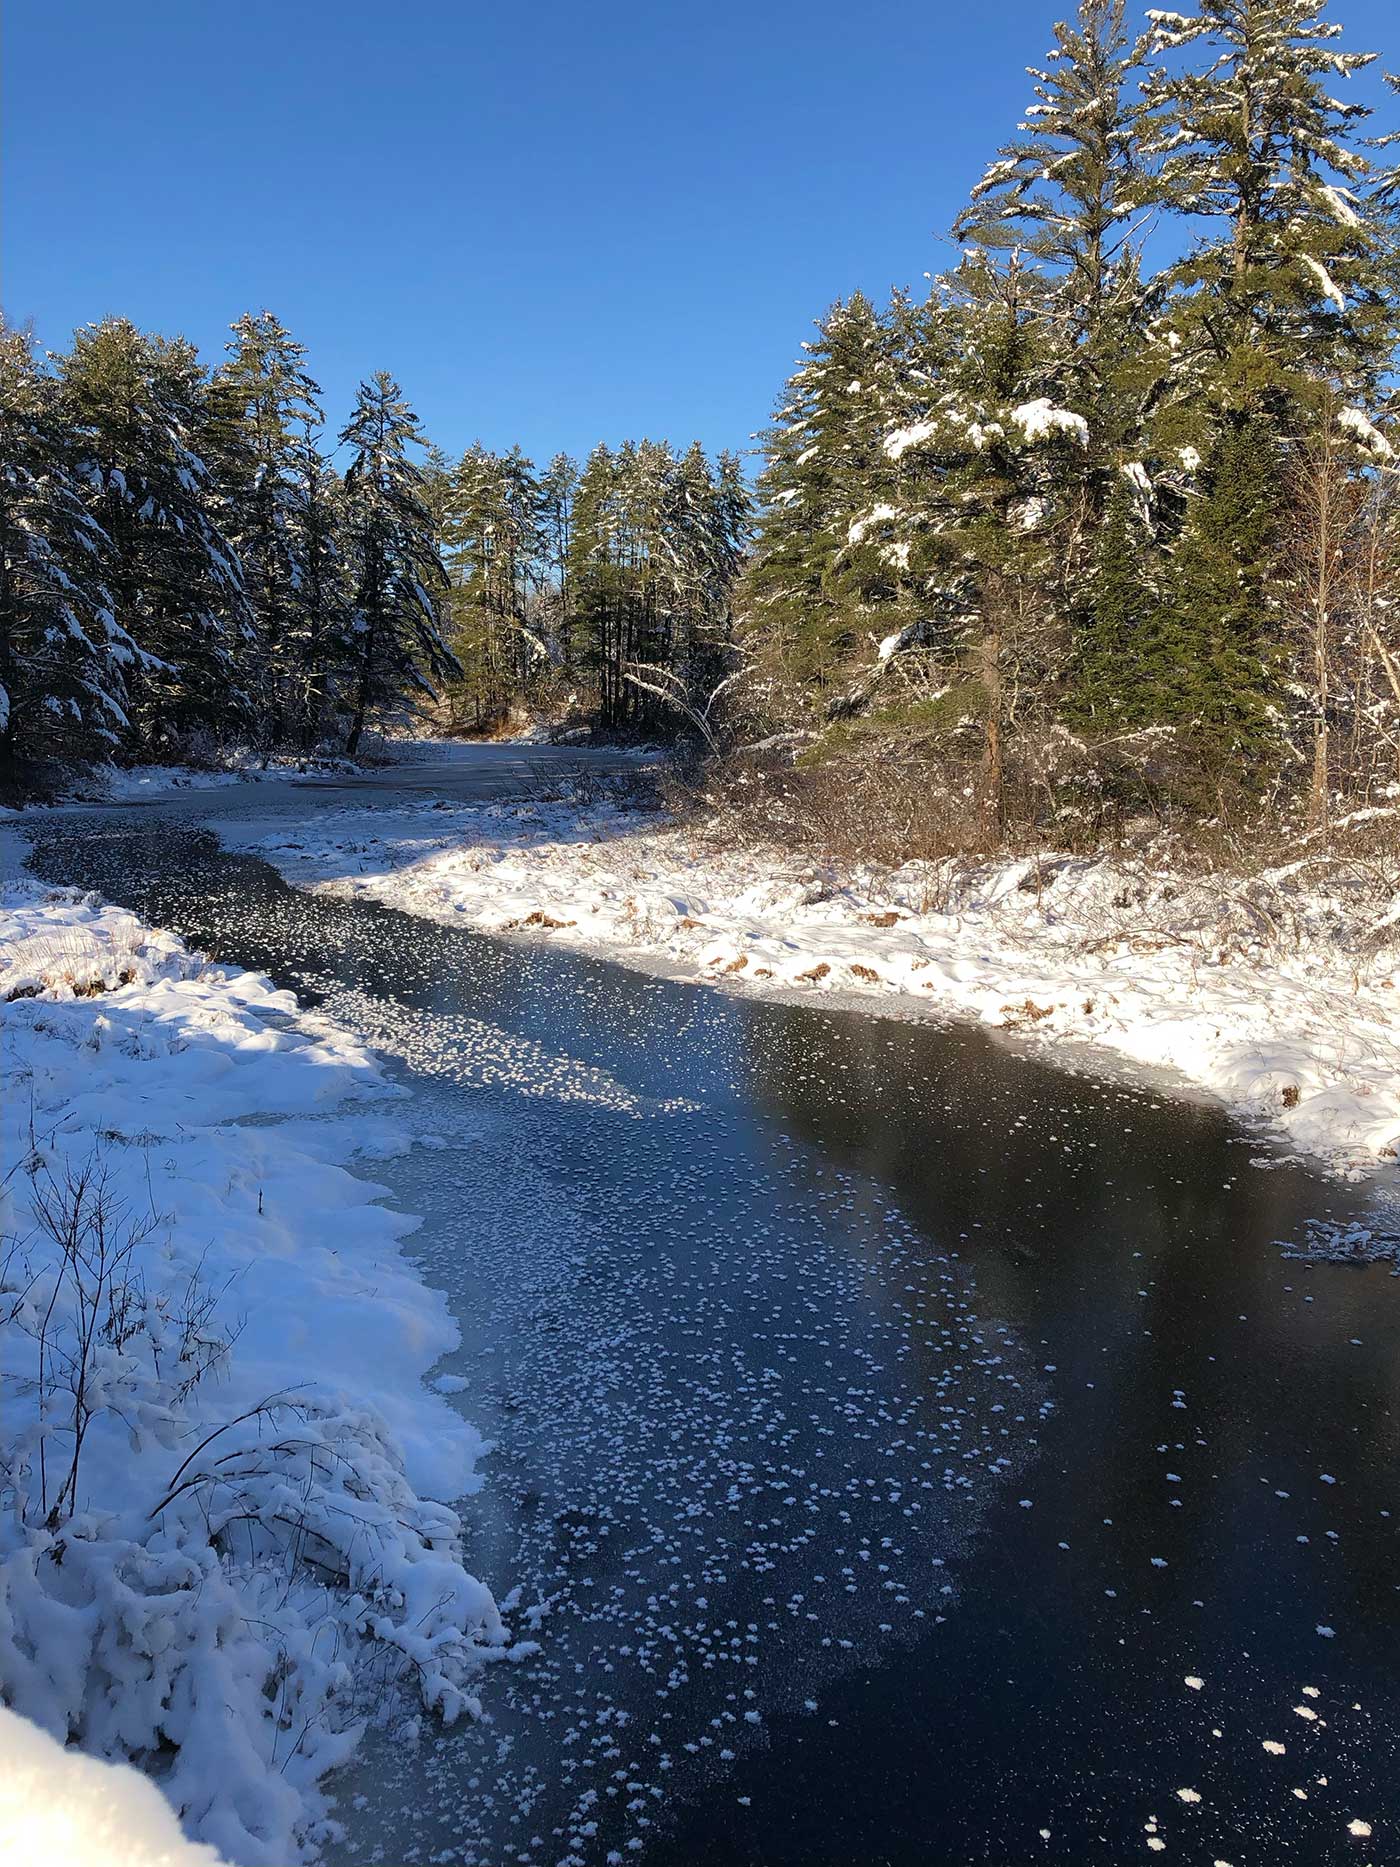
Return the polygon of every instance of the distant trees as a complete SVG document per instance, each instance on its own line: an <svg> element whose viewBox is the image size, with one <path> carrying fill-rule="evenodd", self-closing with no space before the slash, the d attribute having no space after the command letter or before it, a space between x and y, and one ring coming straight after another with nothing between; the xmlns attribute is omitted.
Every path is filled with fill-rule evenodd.
<svg viewBox="0 0 1400 1867"><path fill-rule="evenodd" d="M240 318L225 362L209 375L189 343L148 335L119 317L77 331L71 351L40 364L23 333L0 330L0 783L10 788L42 762L113 757L168 759L225 743L304 753L357 747L368 722L401 719L457 667L435 629L434 594L445 581L408 448L418 442L417 423L387 376L364 385L342 441L351 453L343 479L320 446L320 391L305 369L303 349L269 311Z"/></svg>
<svg viewBox="0 0 1400 1867"><path fill-rule="evenodd" d="M1319 0L1205 0L1194 14L1154 11L1136 32L1121 0L1082 0L1039 70L1023 124L982 175L954 229L962 256L918 304L900 293L881 311L854 294L821 319L767 434L757 541L735 601L752 674L739 709L754 734L796 733L816 763L883 746L923 758L929 785L967 799L985 834L1049 811L1062 823L1110 807L1168 803L1215 811L1228 799L1296 801L1312 821L1325 820L1333 795L1363 797L1394 781L1400 710L1400 616L1391 423L1400 277L1400 188L1395 135L1365 136L1366 106L1343 89L1372 56L1343 50Z"/></svg>
<svg viewBox="0 0 1400 1867"><path fill-rule="evenodd" d="M409 446L422 445L418 422L391 376L381 372L361 386L355 408L339 439L352 453L343 481L344 533L352 567L346 707L350 720L345 752L354 757L369 719L389 716L414 694L432 699L436 683L458 672L458 665L439 633L437 599L447 579L436 549L430 513L424 499L424 475L408 454Z"/></svg>
<svg viewBox="0 0 1400 1867"><path fill-rule="evenodd" d="M697 444L678 455L667 443L646 441L594 448L581 469L569 456L556 455L542 476L518 449L500 456L475 445L443 476L438 495L440 548L449 579L447 632L462 673L446 685L459 723L480 731L519 705L557 707L566 703L611 731L672 733L685 720L689 704L728 673L732 654L730 597L748 539L750 499L738 458L723 454L713 464Z"/></svg>
<svg viewBox="0 0 1400 1867"><path fill-rule="evenodd" d="M207 450L213 474L214 506L224 537L240 565L244 591L255 626L243 636L237 655L240 677L257 737L268 747L292 742L303 725L309 686L307 626L301 596L308 577L298 507L303 494L303 438L321 426L320 389L303 368L304 351L269 310L238 319L225 363L215 370L207 389Z"/></svg>
<svg viewBox="0 0 1400 1867"><path fill-rule="evenodd" d="M518 448L499 454L475 444L455 463L429 444L397 384L383 372L361 383L354 410L332 449L323 440L321 396L300 342L266 309L236 321L224 360L208 372L189 343L147 334L120 317L78 330L68 353L40 358L24 333L0 328L0 787L15 789L47 762L181 758L231 745L272 754L358 753L368 730L422 717L453 730L493 731L518 713L572 714L622 732L675 733L733 669L730 595L748 541L750 497L738 459L650 442L596 449L585 467L558 453L541 473Z"/></svg>

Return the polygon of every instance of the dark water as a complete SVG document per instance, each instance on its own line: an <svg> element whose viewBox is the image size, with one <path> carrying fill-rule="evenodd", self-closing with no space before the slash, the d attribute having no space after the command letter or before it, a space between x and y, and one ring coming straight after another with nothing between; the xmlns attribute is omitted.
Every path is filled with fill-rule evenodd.
<svg viewBox="0 0 1400 1867"><path fill-rule="evenodd" d="M1218 1112L1143 1085L1059 1071L976 1030L745 999L290 891L267 869L178 824L105 818L54 824L38 854L42 874L99 889L360 1026L413 1095L392 1110L418 1145L371 1170L428 1221L413 1246L462 1319L461 1406L496 1443L482 1495L464 1505L478 1571L540 1616L541 1655L483 1681L487 1720L461 1732L375 1738L342 1790L343 1860L497 1863L1115 1863L1153 1857L1240 1866L1400 1859L1397 1415L1400 1284L1386 1269L1300 1264L1279 1247L1355 1213L1361 1197L1269 1155Z"/></svg>

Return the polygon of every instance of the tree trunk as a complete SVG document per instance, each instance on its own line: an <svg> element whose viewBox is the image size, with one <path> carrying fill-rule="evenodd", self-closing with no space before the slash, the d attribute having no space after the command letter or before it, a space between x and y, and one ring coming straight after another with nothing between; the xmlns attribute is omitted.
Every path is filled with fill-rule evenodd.
<svg viewBox="0 0 1400 1867"><path fill-rule="evenodd" d="M984 741L983 776L983 808L988 829L999 841L1004 821L1001 653L1002 645L1000 625L992 625L984 637L980 649L981 675L987 708Z"/></svg>

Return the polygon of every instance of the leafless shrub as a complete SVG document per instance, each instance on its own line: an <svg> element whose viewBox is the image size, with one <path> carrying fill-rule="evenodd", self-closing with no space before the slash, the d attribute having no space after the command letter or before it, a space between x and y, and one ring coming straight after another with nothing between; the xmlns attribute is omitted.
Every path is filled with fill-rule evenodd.
<svg viewBox="0 0 1400 1867"><path fill-rule="evenodd" d="M108 1168L96 1150L80 1163L66 1161L56 1170L45 1161L35 1175L31 1198L37 1226L57 1251L50 1292L38 1324L38 1375L41 1421L53 1427L59 1403L67 1415L61 1435L70 1442L66 1467L50 1479L47 1431L39 1444L40 1512L50 1529L77 1507L79 1473L85 1438L95 1411L106 1403L106 1387L94 1381L98 1352L105 1345L120 1355L135 1327L132 1317L140 1296L133 1286L133 1258L140 1244L155 1230L155 1222L134 1220L114 1194Z"/></svg>

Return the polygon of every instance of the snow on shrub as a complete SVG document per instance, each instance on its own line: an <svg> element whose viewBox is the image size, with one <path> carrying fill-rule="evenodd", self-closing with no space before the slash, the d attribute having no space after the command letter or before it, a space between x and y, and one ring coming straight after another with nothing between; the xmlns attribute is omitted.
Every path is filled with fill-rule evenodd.
<svg viewBox="0 0 1400 1867"><path fill-rule="evenodd" d="M0 895L5 1180L0 1205L0 1699L56 1738L99 1756L134 1760L157 1780L190 1834L249 1867L283 1867L326 1829L319 1781L352 1750L371 1710L409 1703L451 1719L476 1708L472 1681L507 1641L491 1592L462 1568L458 1516L442 1501L471 1489L476 1436L419 1378L456 1335L439 1302L402 1264L396 1238L411 1223L373 1203L376 1191L327 1157L354 1151L355 1115L316 1128L318 1147L273 1125L231 1126L241 1116L295 1115L386 1092L368 1055L343 1032L284 1028L295 1002L253 975L219 971L97 899L20 885Z"/></svg>

